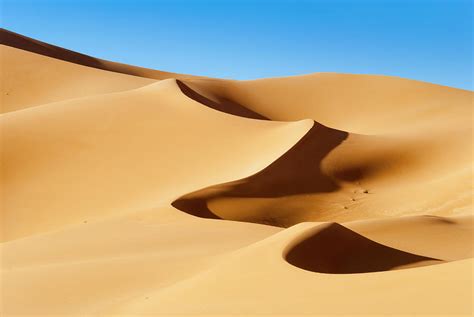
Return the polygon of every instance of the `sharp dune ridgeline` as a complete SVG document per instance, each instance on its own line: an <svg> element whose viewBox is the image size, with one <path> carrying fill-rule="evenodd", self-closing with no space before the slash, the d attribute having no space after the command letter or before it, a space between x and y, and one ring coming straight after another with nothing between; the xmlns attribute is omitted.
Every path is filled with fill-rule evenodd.
<svg viewBox="0 0 474 317"><path fill-rule="evenodd" d="M472 315L473 307L472 120L473 92L390 76L320 73L291 77L238 81L169 73L102 60L48 44L1 29L1 251L1 316L43 316L224 315L413 315Z"/></svg>

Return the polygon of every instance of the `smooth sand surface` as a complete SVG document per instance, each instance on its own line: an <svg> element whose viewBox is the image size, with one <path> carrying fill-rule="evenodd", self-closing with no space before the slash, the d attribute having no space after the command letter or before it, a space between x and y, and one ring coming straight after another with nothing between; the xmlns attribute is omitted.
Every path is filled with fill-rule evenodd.
<svg viewBox="0 0 474 317"><path fill-rule="evenodd" d="M101 60L1 30L1 38L1 242L1 316L139 316L366 315L472 315L473 303L472 124L472 92L394 77L324 73L301 76L244 81L224 80L169 73Z"/></svg>

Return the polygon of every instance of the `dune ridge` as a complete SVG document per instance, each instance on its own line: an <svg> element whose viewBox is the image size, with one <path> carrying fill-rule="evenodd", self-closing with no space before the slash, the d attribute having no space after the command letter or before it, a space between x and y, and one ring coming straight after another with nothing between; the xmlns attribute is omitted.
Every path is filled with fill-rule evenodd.
<svg viewBox="0 0 474 317"><path fill-rule="evenodd" d="M417 255L405 252L382 245L352 231L337 223L333 223L327 225L322 229L304 240L300 241L285 254L285 258L289 263L309 271L324 273L343 274L365 273L372 272L386 271L399 268L404 268L435 264L440 264L441 260Z"/></svg>
<svg viewBox="0 0 474 317"><path fill-rule="evenodd" d="M225 219L249 221L286 227L298 221L289 219L289 215L279 214L273 211L262 215L254 211L247 214L245 210L231 211L228 216L225 212L221 215L210 210L208 200L224 196L252 198L262 198L285 197L297 195L314 194L321 192L333 192L339 187L333 180L322 173L320 165L325 156L347 138L347 132L330 129L314 121L311 129L290 149L282 156L273 162L261 171L245 179L211 187L185 196L173 202L173 206L181 210L197 216Z"/></svg>
<svg viewBox="0 0 474 317"><path fill-rule="evenodd" d="M393 77L321 73L302 76L246 81L224 80L163 72L105 61L35 40L1 29L2 72L1 157L1 310L2 315L177 315L240 315L417 314L472 315L473 220L472 196L472 92Z"/></svg>
<svg viewBox="0 0 474 317"><path fill-rule="evenodd" d="M136 76L154 79L181 78L190 78L195 76L160 71L108 61L96 58L60 47L43 42L0 28L0 44L20 49L72 63L95 68L104 70Z"/></svg>

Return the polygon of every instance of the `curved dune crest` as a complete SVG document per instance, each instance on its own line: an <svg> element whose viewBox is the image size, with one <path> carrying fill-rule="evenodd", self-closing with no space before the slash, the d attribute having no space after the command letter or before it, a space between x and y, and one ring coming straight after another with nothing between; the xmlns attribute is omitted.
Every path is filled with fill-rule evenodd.
<svg viewBox="0 0 474 317"><path fill-rule="evenodd" d="M414 135L410 137L402 135L365 136L329 128L317 124L288 152L263 170L250 177L201 189L185 195L173 202L173 206L188 213L202 217L246 221L286 227L302 221L349 221L396 215L423 215L427 214L443 216L456 214L471 213L470 187L468 183L473 171L469 168L472 158L462 128L449 134L434 132L429 135ZM455 156L456 160L444 154L448 151Z"/></svg>
<svg viewBox="0 0 474 317"><path fill-rule="evenodd" d="M230 114L243 117L264 120L269 120L260 114L249 109L237 103L227 99L219 99L215 101L201 94L197 91L193 89L181 80L177 80L178 85L183 94L196 101L200 103L216 110L224 112Z"/></svg>
<svg viewBox="0 0 474 317"><path fill-rule="evenodd" d="M291 214L265 214L254 212L247 213L243 210L220 210L214 211L210 210L207 201L224 197L235 197L247 199L260 198L268 199L298 195L314 194L334 191L339 187L333 180L321 172L321 162L328 154L332 150L345 140L348 133L328 128L314 121L312 128L290 149L283 155L261 171L247 178L232 182L214 186L184 196L173 202L174 207L191 214L202 217L247 221L266 224L270 224L283 227L293 224L295 220L291 218Z"/></svg>
<svg viewBox="0 0 474 317"><path fill-rule="evenodd" d="M298 242L285 253L285 260L298 267L312 272L339 274L376 272L405 268L437 264L442 263L443 261L406 252L382 245L354 232L339 224L335 223L331 223L324 226L311 235Z"/></svg>
<svg viewBox="0 0 474 317"><path fill-rule="evenodd" d="M0 131L1 241L1 315L197 315L297 315L472 314L473 221L472 210L472 92L394 77L321 73L302 76L244 81L214 79L158 71L106 61L44 43L1 29L1 98Z"/></svg>

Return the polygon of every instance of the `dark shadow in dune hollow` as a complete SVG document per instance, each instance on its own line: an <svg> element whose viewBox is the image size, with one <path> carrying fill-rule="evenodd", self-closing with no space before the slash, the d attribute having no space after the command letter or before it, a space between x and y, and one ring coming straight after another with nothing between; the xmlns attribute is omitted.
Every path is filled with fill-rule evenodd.
<svg viewBox="0 0 474 317"><path fill-rule="evenodd" d="M227 197L238 198L272 198L304 194L312 194L320 192L331 192L339 188L335 182L321 171L321 163L327 155L347 138L348 133L327 127L315 122L313 126L300 141L278 159L261 171L249 177L239 180L213 186L183 196L172 203L175 208L195 216L218 219L218 215L207 207L207 203L210 199Z"/></svg>
<svg viewBox="0 0 474 317"><path fill-rule="evenodd" d="M383 245L369 239L337 223L333 223L292 247L287 253L285 257L287 262L297 267L313 272L339 274L362 273L385 271L395 269L400 266L422 266L442 263L442 260L422 256L406 252Z"/></svg>
<svg viewBox="0 0 474 317"><path fill-rule="evenodd" d="M230 114L234 115L248 118L264 120L269 120L262 115L251 110L235 102L228 99L223 98L219 98L217 102L210 99L199 93L191 88L183 82L177 79L177 84L181 91L185 95L189 98L194 100L213 109Z"/></svg>

